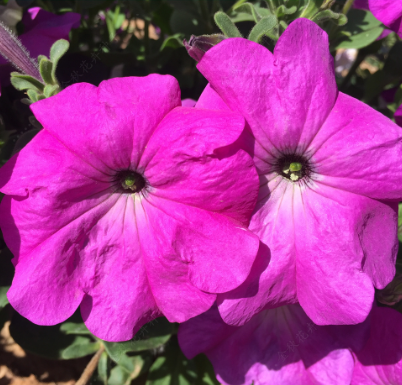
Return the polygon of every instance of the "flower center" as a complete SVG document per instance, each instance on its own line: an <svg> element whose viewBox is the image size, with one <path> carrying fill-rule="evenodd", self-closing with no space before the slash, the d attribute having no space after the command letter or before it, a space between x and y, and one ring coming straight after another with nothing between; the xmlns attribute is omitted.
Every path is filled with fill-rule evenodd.
<svg viewBox="0 0 402 385"><path fill-rule="evenodd" d="M114 180L116 186L120 192L132 194L133 193L138 193L146 186L146 182L143 176L133 171L129 170L124 170L119 172L118 172Z"/></svg>
<svg viewBox="0 0 402 385"><path fill-rule="evenodd" d="M308 161L304 157L300 156L293 154L295 155L285 155L279 159L276 165L277 172L284 177L294 182L297 182L310 175L311 171Z"/></svg>

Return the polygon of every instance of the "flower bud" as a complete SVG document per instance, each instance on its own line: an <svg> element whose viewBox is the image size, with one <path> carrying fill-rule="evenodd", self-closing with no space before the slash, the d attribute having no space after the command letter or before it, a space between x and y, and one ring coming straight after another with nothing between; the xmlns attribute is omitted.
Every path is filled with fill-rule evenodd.
<svg viewBox="0 0 402 385"><path fill-rule="evenodd" d="M10 62L21 72L25 74L29 75L41 81L38 65L30 56L27 50L13 33L0 21L0 53L4 58Z"/></svg>
<svg viewBox="0 0 402 385"><path fill-rule="evenodd" d="M189 40L190 41L183 40L183 43L189 55L194 59L199 62L203 56L208 50L222 41L228 37L221 34L214 34L212 35L208 35L196 36L192 35Z"/></svg>

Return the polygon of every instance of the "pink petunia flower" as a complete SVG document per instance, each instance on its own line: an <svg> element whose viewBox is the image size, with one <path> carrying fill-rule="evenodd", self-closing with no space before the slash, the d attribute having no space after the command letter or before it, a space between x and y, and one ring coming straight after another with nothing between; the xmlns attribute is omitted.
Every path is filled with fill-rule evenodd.
<svg viewBox="0 0 402 385"><path fill-rule="evenodd" d="M258 178L251 157L235 143L244 129L244 119L238 114L181 107L180 92L177 81L171 76L152 75L142 78L133 77L110 79L97 87L84 83L71 86L55 96L32 104L31 109L44 128L29 144L0 169L1 191L5 194L0 207L0 224L6 243L14 254L15 276L8 294L9 301L16 310L34 323L45 325L56 324L68 318L80 306L84 322L94 335L112 341L128 340L145 323L163 314L172 322L182 322L209 309L219 293L234 289L246 279L258 251L259 239L246 228L258 195Z"/></svg>
<svg viewBox="0 0 402 385"><path fill-rule="evenodd" d="M263 311L252 318L250 322L240 327L231 326L224 323L215 307L207 312L180 325L178 336L180 345L186 357L191 358L200 353L205 353L212 362L218 379L222 384L233 385L280 385L402 385L402 315L395 310L387 308L374 308L368 320L359 325L325 326L317 326L309 319L300 306L296 304Z"/></svg>
<svg viewBox="0 0 402 385"><path fill-rule="evenodd" d="M391 281L395 273L395 261L398 247L397 234L397 201L402 200L402 130L387 118L360 101L337 91L332 58L329 51L327 34L314 23L306 19L297 19L287 28L275 47L274 54L259 44L240 38L227 39L205 53L197 67L210 83L200 98L196 107L238 110L245 118L256 141L244 144L252 155L260 177L260 192L258 202L249 227L261 238L263 244L248 280L235 291L218 296L219 309L224 321L234 325L241 325L264 308L299 302L309 317L317 324L352 324L362 322L371 310L374 294L374 287L383 288Z"/></svg>

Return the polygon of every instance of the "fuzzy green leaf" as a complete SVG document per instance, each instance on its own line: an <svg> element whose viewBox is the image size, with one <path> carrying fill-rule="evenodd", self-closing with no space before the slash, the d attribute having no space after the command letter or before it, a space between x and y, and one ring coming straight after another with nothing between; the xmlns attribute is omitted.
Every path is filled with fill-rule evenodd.
<svg viewBox="0 0 402 385"><path fill-rule="evenodd" d="M44 88L44 84L42 84L39 80L32 77L32 76L20 74L19 72L12 72L11 75L11 83L16 89L21 91L24 90L32 89L38 91L38 92L42 92Z"/></svg>
<svg viewBox="0 0 402 385"><path fill-rule="evenodd" d="M84 323L66 322L65 322L60 326L60 330L66 334L76 334L87 335L91 335L91 333L87 328Z"/></svg>
<svg viewBox="0 0 402 385"><path fill-rule="evenodd" d="M216 24L226 36L231 37L242 37L241 33L240 32L235 25L231 20L228 15L227 15L223 12L219 12L215 13L214 18Z"/></svg>
<svg viewBox="0 0 402 385"><path fill-rule="evenodd" d="M101 381L104 384L102 385L107 385L108 381L108 367L109 361L108 356L106 352L103 352L100 358L98 363L97 370L98 376Z"/></svg>
<svg viewBox="0 0 402 385"><path fill-rule="evenodd" d="M0 310L8 304L7 294L9 287L7 286L0 286Z"/></svg>
<svg viewBox="0 0 402 385"><path fill-rule="evenodd" d="M275 16L271 15L273 16L268 16L261 19L253 28L250 33L248 37L249 40L253 41L258 42L263 35L267 35L269 36L273 29L274 29L278 22Z"/></svg>
<svg viewBox="0 0 402 385"><path fill-rule="evenodd" d="M48 98L48 97L56 95L60 90L60 86L57 84L51 85L49 84L45 86L44 93L45 97Z"/></svg>
<svg viewBox="0 0 402 385"><path fill-rule="evenodd" d="M241 12L246 13L252 16L254 21L257 23L262 17L258 12L254 6L253 4L246 2L244 3L233 7L233 10L237 12Z"/></svg>
<svg viewBox="0 0 402 385"><path fill-rule="evenodd" d="M174 331L173 324L169 323L165 318L157 318L157 319L143 326L136 334L132 340L124 342L104 342L105 347L111 359L118 363L123 355L128 352L136 352L158 348L167 342Z"/></svg>
<svg viewBox="0 0 402 385"><path fill-rule="evenodd" d="M69 359L78 358L94 354L99 350L100 346L100 342L93 343L92 340L86 337L77 337L75 343L71 345L62 351L61 358L64 359Z"/></svg>
<svg viewBox="0 0 402 385"><path fill-rule="evenodd" d="M60 59L64 54L68 51L70 44L67 40L61 39L60 39L53 44L50 50L50 60L53 64L52 71L51 75L54 83L57 83L56 74L55 76L57 66Z"/></svg>
<svg viewBox="0 0 402 385"><path fill-rule="evenodd" d="M44 80L45 84L48 84L52 85L54 84L54 80L52 76L53 67L53 63L50 60L43 58L39 64L39 70L43 80Z"/></svg>
<svg viewBox="0 0 402 385"><path fill-rule="evenodd" d="M166 48L169 47L175 49L183 47L183 42L182 44L183 39L183 35L181 34L174 34L174 35L167 37L162 44L160 48L160 51L162 51Z"/></svg>
<svg viewBox="0 0 402 385"><path fill-rule="evenodd" d="M60 39L55 42L52 46L50 50L50 59L55 66L57 66L57 64L60 59L68 50L70 45L68 41L63 39Z"/></svg>
<svg viewBox="0 0 402 385"><path fill-rule="evenodd" d="M29 98L32 102L34 102L38 101L38 94L35 90L31 89L30 88L27 92L27 94Z"/></svg>

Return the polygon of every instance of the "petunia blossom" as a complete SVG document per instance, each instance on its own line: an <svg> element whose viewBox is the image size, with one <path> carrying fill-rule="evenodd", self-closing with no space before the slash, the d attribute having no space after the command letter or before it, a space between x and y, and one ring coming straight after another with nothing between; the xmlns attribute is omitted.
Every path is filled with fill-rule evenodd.
<svg viewBox="0 0 402 385"><path fill-rule="evenodd" d="M264 385L269 384L280 385L402 385L402 315L393 309L385 308L374 308L366 321L358 325L337 325L317 326L309 319L300 306L296 304L263 311L255 316L246 324L240 327L231 326L224 323L215 307L207 312L180 325L178 336L180 345L186 357L191 358L200 353L205 353L212 362L218 380L224 385Z"/></svg>
<svg viewBox="0 0 402 385"><path fill-rule="evenodd" d="M56 96L31 104L32 111L44 128L31 142L0 169L0 190L5 194L0 207L0 224L6 243L14 255L15 276L8 294L9 303L23 316L40 325L54 325L66 319L80 306L84 322L92 333L105 340L114 341L128 340L145 323L163 314L172 322L182 322L209 309L219 293L234 289L246 279L258 251L259 239L246 228L258 195L258 177L250 156L235 143L244 129L244 120L239 114L182 107L178 82L171 76L151 75L146 77L117 78L105 81L98 87L83 83L70 86Z"/></svg>
<svg viewBox="0 0 402 385"><path fill-rule="evenodd" d="M313 22L306 19L299 19L290 24L278 41L273 54L261 45L241 38L227 39L207 51L197 66L210 83L200 98L196 107L238 111L243 115L254 138L243 137L244 145L252 155L260 177L260 191L257 206L250 223L250 229L261 238L262 245L251 273L246 282L237 289L218 297L219 310L224 320L232 325L241 325L264 308L299 302L309 317L317 324L352 324L362 322L370 312L374 296L374 287L383 288L391 281L395 273L395 261L398 247L397 234L397 202L402 200L402 130L393 122L365 104L337 90L332 57L329 51L327 34Z"/></svg>

